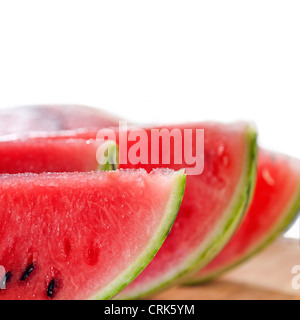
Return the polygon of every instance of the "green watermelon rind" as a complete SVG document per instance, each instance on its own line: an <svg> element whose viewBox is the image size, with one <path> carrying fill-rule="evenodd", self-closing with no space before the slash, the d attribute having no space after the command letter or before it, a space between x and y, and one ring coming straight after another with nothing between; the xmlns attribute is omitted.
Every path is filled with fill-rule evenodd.
<svg viewBox="0 0 300 320"><path fill-rule="evenodd" d="M144 269L150 262L160 248L170 231L174 223L181 204L184 193L186 181L185 170L180 170L174 173L173 189L171 193L170 198L166 207L164 215L159 226L153 235L152 239L134 263L121 273L119 275L116 279L98 293L90 297L89 300L107 300L112 298L133 281Z"/></svg>
<svg viewBox="0 0 300 320"><path fill-rule="evenodd" d="M243 258L237 259L233 262L228 264L224 267L216 271L206 275L200 278L189 279L184 285L190 286L202 284L211 281L229 271L247 261L254 256L262 251L275 240L287 229L288 229L298 216L300 209L300 182L294 197L290 202L288 209L285 210L285 214L282 215L282 218L259 244L254 248L250 249L246 255Z"/></svg>
<svg viewBox="0 0 300 320"><path fill-rule="evenodd" d="M160 281L159 284L146 291L134 293L123 295L122 292L116 298L120 300L122 299L131 300L144 298L174 285L182 284L193 275L209 263L223 248L227 243L240 224L248 208L254 192L254 188L256 180L257 164L257 134L255 129L249 124L245 130L245 136L248 156L245 157L249 160L244 165L244 173L241 177L239 185L236 189L236 195L233 197L231 205L227 208L227 212L229 212L230 218L226 218L226 223L222 231L218 233L214 241L210 241L211 245L206 248L204 252L201 249L201 254L197 253L194 254L191 260L186 262L186 268L183 269L171 278L168 276L166 281Z"/></svg>
<svg viewBox="0 0 300 320"><path fill-rule="evenodd" d="M107 140L100 146L103 148L103 152L105 149L111 157L107 162L103 164L99 163L98 164L97 170L102 171L113 171L119 168L118 159L119 161L119 150L118 146L115 142L111 140ZM116 162L115 164L113 163Z"/></svg>

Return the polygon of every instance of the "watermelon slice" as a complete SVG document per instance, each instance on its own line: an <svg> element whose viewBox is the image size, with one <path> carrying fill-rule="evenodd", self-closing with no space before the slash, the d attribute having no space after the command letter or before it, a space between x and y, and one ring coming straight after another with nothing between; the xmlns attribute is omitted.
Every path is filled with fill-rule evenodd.
<svg viewBox="0 0 300 320"><path fill-rule="evenodd" d="M259 155L257 181L254 197L245 219L237 231L229 242L217 257L194 277L188 281L188 284L194 284L204 282L210 280L247 259L262 249L287 227L295 217L300 208L300 161L278 154L268 152L264 150L260 150Z"/></svg>
<svg viewBox="0 0 300 320"><path fill-rule="evenodd" d="M85 106L73 105L43 105L39 106L33 106L17 107L5 109L0 109L0 136L11 135L22 135L26 133L39 132L55 132L72 130L77 129L93 129L98 130L105 127L116 126L118 125L118 119L111 115L101 110L94 108Z"/></svg>
<svg viewBox="0 0 300 320"><path fill-rule="evenodd" d="M85 172L96 170L98 168L98 164L96 156L99 145L96 141L79 139L74 140L70 139L66 140L43 139L37 138L36 139L32 139L5 141L0 142L0 173L12 173L10 174L29 172L39 173L46 172L72 172L76 171Z"/></svg>
<svg viewBox="0 0 300 320"><path fill-rule="evenodd" d="M98 109L83 106L71 105L45 105L43 106L36 106L20 107L5 109L0 109L0 173L17 173L32 172L36 173L49 172L73 172L75 171L84 172L92 171L100 168L99 167L96 157L98 149L101 143L84 138L86 135L86 131L96 131L107 126L116 126L118 123L118 119ZM71 139L72 135L76 135L78 139ZM112 169L112 167L105 167L105 169Z"/></svg>
<svg viewBox="0 0 300 320"><path fill-rule="evenodd" d="M170 130L179 128L184 136L184 129L204 129L205 140L204 145L204 172L200 175L191 175L187 176L186 190L178 216L170 234L156 256L136 280L117 296L118 299L134 299L144 297L156 291L183 280L182 276L186 276L191 272L203 267L212 260L215 256L225 245L236 229L242 218L252 194L256 173L256 135L254 129L246 123L227 124L213 123L201 123L176 126L167 126L163 128ZM178 167L178 164L164 165L161 158L157 165L138 164L134 165L130 164L125 165L120 163L120 167L127 168L144 168L149 172L155 167ZM189 148L195 153L196 145L192 144ZM171 153L172 159L176 151L171 146ZM135 142L128 142L128 150ZM147 130L149 138L151 130Z"/></svg>
<svg viewBox="0 0 300 320"><path fill-rule="evenodd" d="M143 170L120 170L109 172L77 173L63 173L0 175L0 264L6 269L1 284L0 299L107 299L112 297L135 278L151 260L163 242L173 223L182 199L185 183L184 171L156 170L148 174Z"/></svg>
<svg viewBox="0 0 300 320"><path fill-rule="evenodd" d="M30 138L22 140L0 141L0 174L8 173L12 174L30 172L34 173L53 172L87 172L99 169L106 170L111 170L115 168L108 162L102 165L97 162L97 154L101 147L105 147L112 156L117 152L115 143L108 144L104 141L100 141L79 139L63 139L41 138Z"/></svg>

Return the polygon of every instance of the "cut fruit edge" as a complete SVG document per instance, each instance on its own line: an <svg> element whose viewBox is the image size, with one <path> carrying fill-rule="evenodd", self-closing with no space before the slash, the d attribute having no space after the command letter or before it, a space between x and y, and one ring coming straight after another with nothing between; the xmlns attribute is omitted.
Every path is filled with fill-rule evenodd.
<svg viewBox="0 0 300 320"><path fill-rule="evenodd" d="M119 168L119 150L118 146L114 141L110 140L106 140L102 142L98 148L96 156L98 164L98 166L97 170L104 171L111 171L115 170Z"/></svg>
<svg viewBox="0 0 300 320"><path fill-rule="evenodd" d="M263 240L256 246L251 248L244 257L228 264L221 269L220 268L217 270L200 278L191 278L186 281L183 285L190 286L197 285L205 283L211 281L216 278L242 264L247 261L254 256L262 251L270 244L282 234L296 219L300 210L300 178L298 187L293 198L290 202L288 206L285 211L286 213L282 215L282 218L275 224L273 228ZM300 172L300 161L298 164ZM291 159L293 161L297 161L299 160Z"/></svg>
<svg viewBox="0 0 300 320"><path fill-rule="evenodd" d="M206 239L207 244L205 244L190 256L189 259L184 261L184 268L182 263L178 268L181 271L172 270L173 275L167 274L164 278L160 278L149 290L141 292L138 290L133 290L127 295L122 295L122 291L116 298L120 300L124 299L129 300L140 299L146 297L163 290L171 286L182 284L193 275L208 264L223 248L237 229L244 217L253 196L256 178L257 166L257 135L256 131L252 125L247 125L245 132L245 136L247 147L247 154L245 157L247 160L244 165L244 171L236 188L235 194L232 199L224 215L222 229L216 230L210 238Z"/></svg>
<svg viewBox="0 0 300 320"><path fill-rule="evenodd" d="M111 298L118 293L133 281L144 269L150 262L160 248L170 231L174 223L181 204L185 189L186 177L184 170L180 170L173 173L174 175L173 188L163 217L160 224L149 243L134 263L125 270L112 282L109 285L102 289L100 294L96 294L89 298L90 300L97 299L106 300Z"/></svg>

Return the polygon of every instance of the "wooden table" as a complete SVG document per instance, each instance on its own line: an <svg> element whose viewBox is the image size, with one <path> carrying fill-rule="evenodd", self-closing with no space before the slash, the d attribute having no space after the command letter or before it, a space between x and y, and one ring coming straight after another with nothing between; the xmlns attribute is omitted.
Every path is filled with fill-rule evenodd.
<svg viewBox="0 0 300 320"><path fill-rule="evenodd" d="M188 299L195 300L205 299L208 300L229 300L253 300L278 300L295 299L300 297L300 290L293 289L292 284L292 280L295 275L291 272L293 265L300 265L300 245L299 241L283 238L275 242L260 253L245 263L224 275L218 279L208 284L190 287L175 287L160 293L152 297L152 299L169 300L167 299L182 300Z"/></svg>

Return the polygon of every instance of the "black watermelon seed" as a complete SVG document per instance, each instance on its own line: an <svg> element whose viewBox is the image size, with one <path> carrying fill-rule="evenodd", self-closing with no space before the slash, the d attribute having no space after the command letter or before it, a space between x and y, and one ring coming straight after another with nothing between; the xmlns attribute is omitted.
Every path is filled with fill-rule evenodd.
<svg viewBox="0 0 300 320"><path fill-rule="evenodd" d="M35 266L34 263L31 263L26 269L22 275L20 280L23 281L26 279L27 279L34 269Z"/></svg>
<svg viewBox="0 0 300 320"><path fill-rule="evenodd" d="M9 272L6 272L5 277L5 281L6 283L9 282L10 278L11 280L12 275L11 271L7 271Z"/></svg>
<svg viewBox="0 0 300 320"><path fill-rule="evenodd" d="M55 281L56 280L52 279L49 284L47 290L47 295L49 298L53 298L54 294L54 289L56 285Z"/></svg>

